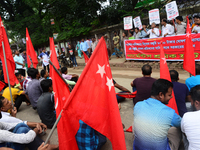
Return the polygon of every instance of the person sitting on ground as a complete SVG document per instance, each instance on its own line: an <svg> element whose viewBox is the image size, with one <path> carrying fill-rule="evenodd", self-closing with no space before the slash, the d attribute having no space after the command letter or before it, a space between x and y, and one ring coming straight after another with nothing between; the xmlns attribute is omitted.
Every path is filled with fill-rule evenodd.
<svg viewBox="0 0 200 150"><path fill-rule="evenodd" d="M186 113L187 112L186 103L188 100L189 91L186 85L182 83L180 83L178 82L179 78L179 73L175 70L170 70L170 74L173 85L173 89L174 93L177 106L178 110L180 116L183 117L184 113Z"/></svg>
<svg viewBox="0 0 200 150"><path fill-rule="evenodd" d="M119 92L122 93L127 92L131 93L129 90L122 86L117 83L116 82L113 78L114 87L115 87L122 91L123 92ZM123 97L119 97L121 96L116 95L117 99L118 104L119 103L125 100L125 98Z"/></svg>
<svg viewBox="0 0 200 150"><path fill-rule="evenodd" d="M181 124L181 129L183 133L185 133L186 136L189 142L189 146L188 150L199 150L200 148L200 131L199 133L200 127L200 121L199 123L200 115L200 85L196 85L198 86L193 87L189 93L191 101L192 108L193 106L193 110L194 111L185 113L182 119Z"/></svg>
<svg viewBox="0 0 200 150"><path fill-rule="evenodd" d="M64 79L77 82L79 77L78 75L74 74L70 75L69 73L68 75L68 71L67 67L63 67L61 68L62 76Z"/></svg>
<svg viewBox="0 0 200 150"><path fill-rule="evenodd" d="M28 97L25 93L25 91L20 90L11 85L11 89L12 97L14 104L15 108L16 106L17 111L18 111L22 103L22 102L26 102L28 106L29 104L30 106L30 101ZM2 96L9 100L10 102L11 100L11 99L9 87L6 87L3 92ZM10 112L10 111L11 110L7 111Z"/></svg>
<svg viewBox="0 0 200 150"><path fill-rule="evenodd" d="M52 84L52 80L50 79L46 79L41 81L41 85L43 92L41 96L39 98L37 104L37 111L42 122L42 123L46 124L48 128L52 128L56 120L56 116L54 104L54 95L52 93L53 89Z"/></svg>
<svg viewBox="0 0 200 150"><path fill-rule="evenodd" d="M137 78L133 81L131 82L131 86L136 88L137 92L136 96L133 101L134 105L138 102L141 101L142 101L150 97L151 96L150 92L151 94L151 88L153 84L153 83L157 80L151 77L152 71L152 67L149 65L147 64L145 65L141 68L143 76L144 77L138 78Z"/></svg>
<svg viewBox="0 0 200 150"><path fill-rule="evenodd" d="M15 77L16 76L18 81L20 82L13 87L15 88L19 88L17 89L23 90L23 83L25 79L20 73L15 73Z"/></svg>
<svg viewBox="0 0 200 150"><path fill-rule="evenodd" d="M0 140L0 147L8 147L12 148L16 150L23 150L26 146L31 150L35 150L41 145L43 141L35 135L41 134L43 129L45 132L47 128L46 125L45 125L41 123L28 122L16 123L10 123L0 122L0 135L1 133ZM4 107L9 101L7 99L1 96L0 97L0 118L2 118L1 111L3 109L7 109ZM32 128L33 128L33 130L29 129ZM12 131L12 132L10 131L11 129Z"/></svg>
<svg viewBox="0 0 200 150"><path fill-rule="evenodd" d="M147 35L150 35L149 39L150 38L156 38L160 36L159 30L160 29L156 28L156 24L154 23L152 23L151 26L152 30L151 28L147 33L146 31Z"/></svg>
<svg viewBox="0 0 200 150"><path fill-rule="evenodd" d="M176 114L175 110L174 110L167 106L166 105L172 97L173 84L169 81L164 79L158 79L153 83L151 91L151 97L146 100L137 103L134 108L134 133L135 137L133 146L133 150L171 150L178 150L180 144L182 139L181 136L180 123L181 125L181 118L180 116Z"/></svg>
<svg viewBox="0 0 200 150"><path fill-rule="evenodd" d="M30 76L30 70L32 70L32 68L29 68L27 71L28 76L26 77L23 83L23 91L26 91L26 87L27 88L30 81L32 81L32 78Z"/></svg>
<svg viewBox="0 0 200 150"><path fill-rule="evenodd" d="M196 76L192 76L186 79L185 83L187 86L189 90L189 92L191 88L197 85L200 85L200 65L198 64L197 63L195 67L196 69Z"/></svg>
<svg viewBox="0 0 200 150"><path fill-rule="evenodd" d="M42 95L42 91L43 92L41 87L40 84L39 77L40 79L40 74L38 70L39 69L31 68L29 71L30 76L32 79L32 81L30 81L25 93L27 94L30 100L31 104L33 108L33 109L37 109L37 104L38 98Z"/></svg>
<svg viewBox="0 0 200 150"><path fill-rule="evenodd" d="M176 29L175 28L176 31L176 35L185 34L186 32L186 23L183 22L183 17L181 16L177 16L176 19L176 23L178 24L175 25Z"/></svg>
<svg viewBox="0 0 200 150"><path fill-rule="evenodd" d="M40 74L41 76L42 77L39 79L41 83L42 80L49 79L49 73L45 70L41 70Z"/></svg>

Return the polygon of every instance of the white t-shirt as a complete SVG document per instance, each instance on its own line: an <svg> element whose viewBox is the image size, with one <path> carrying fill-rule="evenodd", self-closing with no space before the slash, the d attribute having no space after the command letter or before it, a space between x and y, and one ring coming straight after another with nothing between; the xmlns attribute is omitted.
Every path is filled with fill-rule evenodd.
<svg viewBox="0 0 200 150"><path fill-rule="evenodd" d="M196 30L199 34L200 32L200 26L197 25L193 27L195 28L192 29L192 32Z"/></svg>
<svg viewBox="0 0 200 150"><path fill-rule="evenodd" d="M189 142L189 146L188 150L200 150L200 111L197 111L193 112L189 112L185 113L182 119L181 123L181 127L182 133L183 131L186 135Z"/></svg>
<svg viewBox="0 0 200 150"><path fill-rule="evenodd" d="M175 35L174 32L174 26L170 25L171 24L166 24L166 26L162 26L162 36L165 37L163 36L167 33L169 34L166 36L171 36Z"/></svg>
<svg viewBox="0 0 200 150"><path fill-rule="evenodd" d="M155 28L150 30L146 33L151 36L149 37L151 38L155 38L159 37L159 33L160 35L159 30L158 28ZM155 32L154 34L152 31L152 30Z"/></svg>

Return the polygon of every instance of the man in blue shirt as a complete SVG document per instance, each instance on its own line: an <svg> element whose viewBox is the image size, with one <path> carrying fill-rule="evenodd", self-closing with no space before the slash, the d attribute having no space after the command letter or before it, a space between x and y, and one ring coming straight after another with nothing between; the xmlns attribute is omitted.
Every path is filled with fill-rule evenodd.
<svg viewBox="0 0 200 150"><path fill-rule="evenodd" d="M16 49L15 54L14 60L16 65L16 70L18 70L21 75L24 76L25 76L25 70L24 69L25 65L25 61L23 57L19 54L19 50L17 50Z"/></svg>
<svg viewBox="0 0 200 150"><path fill-rule="evenodd" d="M145 38L149 38L149 35L146 33L150 30L147 28L147 24L144 23L142 26L143 27L140 33L140 36L138 36L142 39Z"/></svg>
<svg viewBox="0 0 200 150"><path fill-rule="evenodd" d="M85 40L83 38L81 41L80 48L81 52L82 50L89 58L89 54L88 50L89 46Z"/></svg>
<svg viewBox="0 0 200 150"><path fill-rule="evenodd" d="M190 89L196 86L196 85L200 85L200 65L198 64L196 64L196 76L193 76L187 79L186 80L185 82L190 92Z"/></svg>
<svg viewBox="0 0 200 150"><path fill-rule="evenodd" d="M189 103L188 99L189 91L186 85L182 83L180 83L178 82L179 78L179 73L175 70L170 70L170 74L173 85L173 89L175 97L176 103L177 103L178 111L180 116L183 117L184 113L188 112L187 111L186 104L187 100Z"/></svg>
<svg viewBox="0 0 200 150"><path fill-rule="evenodd" d="M135 138L133 148L133 150L178 150L181 140L181 133L180 129L181 117L175 113L175 111L167 106L166 105L172 97L172 94L173 84L167 80L163 79L158 79L153 83L151 93L151 97L145 101L139 102L135 105L134 110L134 130Z"/></svg>

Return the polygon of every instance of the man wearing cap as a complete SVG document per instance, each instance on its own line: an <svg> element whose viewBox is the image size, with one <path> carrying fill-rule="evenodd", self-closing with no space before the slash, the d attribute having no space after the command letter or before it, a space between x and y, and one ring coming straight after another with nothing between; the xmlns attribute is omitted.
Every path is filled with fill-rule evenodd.
<svg viewBox="0 0 200 150"><path fill-rule="evenodd" d="M183 17L181 16L177 16L176 19L176 23L178 24L175 25L176 35L185 34L186 32L186 23L183 22Z"/></svg>

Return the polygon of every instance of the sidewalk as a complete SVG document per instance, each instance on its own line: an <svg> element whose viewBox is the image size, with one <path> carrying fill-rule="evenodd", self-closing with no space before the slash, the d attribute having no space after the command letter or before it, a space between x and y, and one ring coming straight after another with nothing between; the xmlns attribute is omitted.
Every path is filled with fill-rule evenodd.
<svg viewBox="0 0 200 150"><path fill-rule="evenodd" d="M141 68L144 64L148 64L151 65L153 69L159 69L160 67L159 61L137 61L139 60L133 61L134 60L130 61L126 61L125 57L121 58L116 58L115 54L114 57L112 54L111 59L110 61L109 59L110 65L111 67L115 67L132 68ZM175 62L169 61L167 62L169 69L178 69L183 70L183 62ZM78 65L81 66L85 66L85 62L84 58L82 58L76 57Z"/></svg>

